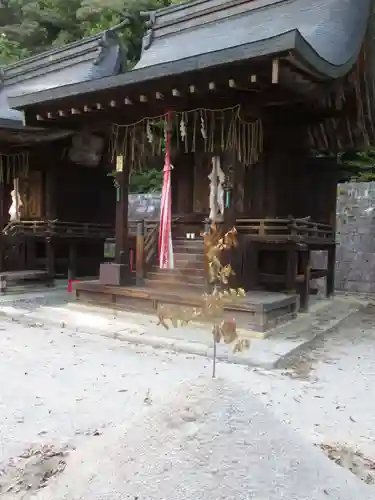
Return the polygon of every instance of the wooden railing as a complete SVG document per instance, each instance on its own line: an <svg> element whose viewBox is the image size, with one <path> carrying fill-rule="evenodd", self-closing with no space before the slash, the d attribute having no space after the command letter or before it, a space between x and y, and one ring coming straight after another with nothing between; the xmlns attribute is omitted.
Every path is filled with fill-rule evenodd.
<svg viewBox="0 0 375 500"><path fill-rule="evenodd" d="M155 221L143 221L137 221L136 244L136 263L135 267L136 277L136 284L141 285L157 254L158 247L159 227L159 223Z"/></svg>
<svg viewBox="0 0 375 500"><path fill-rule="evenodd" d="M131 271L135 273L136 283L141 285L157 254L159 230L159 221L146 221L142 220L138 221L129 221L128 244L128 261ZM109 238L105 240L104 251L104 257L110 260L115 259L115 238Z"/></svg>
<svg viewBox="0 0 375 500"><path fill-rule="evenodd" d="M157 253L158 246L159 228L158 222L147 235L145 239L144 250L144 260L146 268L147 268L151 265L153 260Z"/></svg>
<svg viewBox="0 0 375 500"><path fill-rule="evenodd" d="M50 236L76 238L99 239L103 238L104 239L114 237L114 229L112 226L103 224L87 223L67 222L56 220L42 220L28 221L22 220L20 221L10 221L3 230L3 234L10 236L34 236L45 237Z"/></svg>
<svg viewBox="0 0 375 500"><path fill-rule="evenodd" d="M331 225L314 222L308 219L281 218L251 219L244 218L242 219L237 219L236 226L238 232L244 234L257 238L276 240L299 239L309 239L330 241L335 239L334 230Z"/></svg>

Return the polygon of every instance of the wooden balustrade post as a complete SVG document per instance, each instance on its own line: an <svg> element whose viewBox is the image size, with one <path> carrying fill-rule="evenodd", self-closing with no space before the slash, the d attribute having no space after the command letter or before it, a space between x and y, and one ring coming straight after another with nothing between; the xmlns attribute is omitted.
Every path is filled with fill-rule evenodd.
<svg viewBox="0 0 375 500"><path fill-rule="evenodd" d="M144 220L137 222L136 235L136 285L140 286L143 284L144 278L145 253L144 243L145 243L144 239L145 235L145 225Z"/></svg>

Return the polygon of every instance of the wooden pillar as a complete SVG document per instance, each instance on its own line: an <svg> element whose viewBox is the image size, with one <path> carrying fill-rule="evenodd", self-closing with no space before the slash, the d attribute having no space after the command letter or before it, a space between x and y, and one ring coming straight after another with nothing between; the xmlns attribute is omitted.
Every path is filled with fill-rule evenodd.
<svg viewBox="0 0 375 500"><path fill-rule="evenodd" d="M68 271L68 278L69 282L70 282L76 279L77 275L77 249L76 242L72 240L69 244L69 250Z"/></svg>
<svg viewBox="0 0 375 500"><path fill-rule="evenodd" d="M124 165L123 170L117 173L116 178L119 187L117 189L116 220L116 245L115 250L116 254L115 263L129 266L129 256L128 233L128 205L129 183L129 166Z"/></svg>
<svg viewBox="0 0 375 500"><path fill-rule="evenodd" d="M304 278L301 285L300 298L300 312L307 312L308 310L309 303L310 281L311 273L310 250L307 248L301 251L301 265Z"/></svg>
<svg viewBox="0 0 375 500"><path fill-rule="evenodd" d="M51 279L54 279L56 274L55 269L55 257L54 252L53 241L51 237L47 237L46 240L46 267L48 274Z"/></svg>
<svg viewBox="0 0 375 500"><path fill-rule="evenodd" d="M334 294L335 282L335 277L336 257L336 247L337 246L333 245L328 248L327 268L326 289L326 297L330 297Z"/></svg>
<svg viewBox="0 0 375 500"><path fill-rule="evenodd" d="M129 178L130 170L129 165L124 162L121 156L117 158L116 168L117 172L116 177L117 186L116 201L115 250L115 262L111 263L102 263L100 266L100 273L99 280L102 285L122 286L130 283L129 249L128 234L128 206Z"/></svg>
<svg viewBox="0 0 375 500"><path fill-rule="evenodd" d="M137 222L136 246L136 285L143 285L144 275L144 245L145 227L144 220Z"/></svg>
<svg viewBox="0 0 375 500"><path fill-rule="evenodd" d="M287 262L286 285L286 289L288 293L296 293L296 281L298 269L298 255L297 246L294 244L288 248L287 253Z"/></svg>
<svg viewBox="0 0 375 500"><path fill-rule="evenodd" d="M35 269L36 267L36 241L35 239L31 237L26 240L26 267L29 269Z"/></svg>

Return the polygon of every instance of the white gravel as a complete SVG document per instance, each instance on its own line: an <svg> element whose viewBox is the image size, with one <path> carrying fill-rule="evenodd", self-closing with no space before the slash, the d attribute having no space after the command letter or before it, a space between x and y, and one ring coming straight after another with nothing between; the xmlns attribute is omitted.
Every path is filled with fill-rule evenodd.
<svg viewBox="0 0 375 500"><path fill-rule="evenodd" d="M159 434L163 436L166 414L180 412L180 405L188 386L198 390L192 397L201 400L202 410L213 423L222 417L226 421L230 407L240 398L239 412L249 414L254 407L258 416L251 426L253 433L245 438L252 440L257 427L275 427L279 436L283 435L285 426L298 431L298 440L286 430L285 439L295 440L292 452L303 456L311 453L318 468L321 458L324 464L346 474L337 483L348 481L356 491L356 496L327 496L327 498L375 498L375 487L365 485L352 475L328 461L322 453L312 447L310 443L331 442L347 443L375 459L375 402L371 396L375 381L375 313L369 309L346 322L337 333L318 343L312 353L300 356L293 365L277 372L251 370L238 366L219 364L218 372L223 381L218 394L210 383L210 361L200 357L179 355L149 348L134 346L100 337L49 327L26 327L16 322L0 322L0 466L5 468L5 483L9 464L17 463L18 457L30 448L36 449L46 444L60 449L77 449L68 456L65 471L42 490L37 498L72 499L85 498L96 499L133 498L126 488L117 497L90 476L89 469L95 477L102 465L107 475L116 465L115 457L124 453L122 438L126 435L135 451L142 445L139 441L151 432L143 453L147 457L148 449L163 446L151 440L159 435L146 417L150 414L161 423ZM258 495L253 497L274 499L293 498L315 500L321 496L302 496L294 497L290 486L280 487L277 494L264 489L264 496ZM256 482L263 484L266 479L252 457L249 461L250 489L256 490ZM24 491L16 495L13 491L3 496L7 499L32 498L33 491ZM100 496L82 496L90 483L98 485ZM172 498L140 489L147 499ZM144 456L129 471L144 472ZM281 472L271 459L268 463L278 478ZM176 459L185 463L186 452L176 451ZM114 483L119 488L118 475L122 472L113 470ZM171 441L178 447L182 443L180 434ZM89 465L82 470L76 467L82 460ZM316 472L303 470L313 481ZM207 442L197 460L201 460L208 447ZM220 494L232 498L223 485ZM268 442L260 439L259 446L270 447ZM190 430L183 432L194 433L195 423L191 422ZM197 499L197 485L190 487ZM211 483L204 473L200 481ZM175 467L168 476L179 475ZM61 488L51 493L50 488L57 485ZM205 423L198 431L207 432ZM239 430L246 431L239 419ZM68 477L74 481L66 488ZM206 390L208 403L207 408L204 396ZM202 384L209 384L201 393ZM217 449L224 450L222 442ZM280 420L288 425L279 426ZM246 453L241 447L239 455ZM114 447L113 457L109 452Z"/></svg>
<svg viewBox="0 0 375 500"><path fill-rule="evenodd" d="M209 380L205 379L181 386L178 394L161 410L156 411L130 426L121 426L75 453L66 471L36 495L35 500L49 500L54 497L63 500L145 499L160 500L169 499L180 500L243 500L253 498L257 500L324 500L328 498L338 500L373 499L373 491L348 471L335 465L319 450L312 447L275 418L254 396L237 385L225 380Z"/></svg>

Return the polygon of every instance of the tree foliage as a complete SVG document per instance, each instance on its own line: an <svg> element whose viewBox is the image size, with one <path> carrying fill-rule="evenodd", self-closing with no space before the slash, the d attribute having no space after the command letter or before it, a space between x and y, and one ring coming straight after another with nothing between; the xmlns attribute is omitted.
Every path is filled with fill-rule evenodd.
<svg viewBox="0 0 375 500"><path fill-rule="evenodd" d="M352 181L363 182L375 181L375 148L370 148L365 151L348 151L343 153L339 156L339 160L343 165L343 166L348 168L352 174L351 179Z"/></svg>
<svg viewBox="0 0 375 500"><path fill-rule="evenodd" d="M144 27L144 20L140 17L140 12L153 10L171 4L174 0L33 0L0 0L0 65L9 63L28 56L92 35L114 26L122 22L126 13L130 14L131 18L129 24L123 27L119 33L128 47L129 58L133 61L138 59Z"/></svg>
<svg viewBox="0 0 375 500"><path fill-rule="evenodd" d="M150 169L139 172L133 172L130 178L129 187L130 192L139 194L144 193L161 192L162 188L163 170L159 170L154 168L150 168Z"/></svg>
<svg viewBox="0 0 375 500"><path fill-rule="evenodd" d="M232 288L230 281L234 274L231 264L223 264L221 260L223 253L227 252L238 246L236 227L223 234L216 224L212 224L208 232L200 234L204 240L204 250L208 268L210 287L210 292L202 295L199 307L193 307L163 304L158 305L157 312L159 324L169 330L170 324L174 327L185 326L192 322L200 321L212 324L213 352L213 379L216 375L216 366L217 346L220 342L233 345L233 353L242 352L250 347L249 339L241 339L238 334L235 318L228 320L225 316L225 306L233 301L246 295L243 288Z"/></svg>

